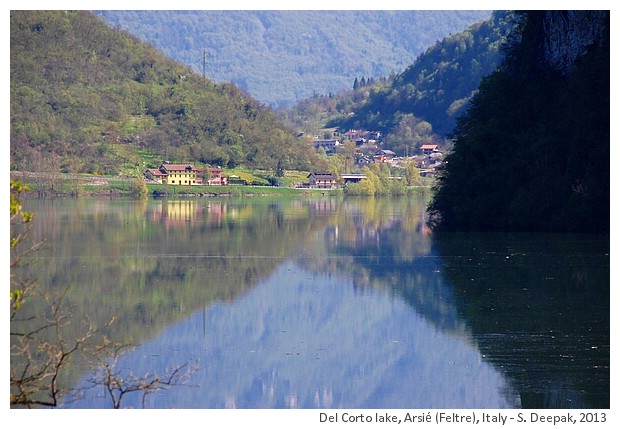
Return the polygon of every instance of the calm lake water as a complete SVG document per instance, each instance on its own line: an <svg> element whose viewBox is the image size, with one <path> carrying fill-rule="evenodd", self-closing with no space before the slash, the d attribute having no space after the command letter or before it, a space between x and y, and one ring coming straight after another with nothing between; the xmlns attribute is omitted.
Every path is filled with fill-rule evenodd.
<svg viewBox="0 0 620 429"><path fill-rule="evenodd" d="M34 239L47 239L47 249L39 252L29 274L43 287L57 292L68 286L67 302L77 320L87 320L99 326L115 317L115 322L107 332L113 340L133 344L116 367L125 374L165 373L171 367L188 364L194 369L185 384L142 397L138 392L123 397L123 407L181 408L610 408L610 241L608 236L549 234L464 234L434 235L425 227L425 198L381 199L320 199L151 199L147 201L64 199L26 201L26 209L35 212ZM108 408L112 405L102 388L93 388L62 402L65 408ZM85 387L94 374L77 361L65 383Z"/></svg>

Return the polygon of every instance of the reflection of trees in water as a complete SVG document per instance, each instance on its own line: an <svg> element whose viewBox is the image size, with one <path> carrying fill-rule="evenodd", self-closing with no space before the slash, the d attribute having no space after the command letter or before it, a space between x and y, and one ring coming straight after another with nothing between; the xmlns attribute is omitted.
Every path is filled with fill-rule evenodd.
<svg viewBox="0 0 620 429"><path fill-rule="evenodd" d="M483 354L512 379L521 393L523 408L609 408L609 329L609 239L589 236L506 234L461 234L438 236L432 245L442 257L444 276L453 285L456 304L468 322Z"/></svg>
<svg viewBox="0 0 620 429"><path fill-rule="evenodd" d="M306 236L320 227L319 215L310 215L312 209L300 202L288 203L273 203L262 200L251 202L228 200L224 203L207 199L176 202L158 200L146 202L82 200L35 200L27 202L37 219L33 240L45 239L50 246L37 255L38 263L31 266L27 275L38 281L43 289L52 292L69 288L65 300L67 306L72 309L75 320L88 320L100 327L115 317L112 330L106 330L115 340L139 344L152 337L165 326L217 301L232 301L269 275L287 258L298 253ZM66 327L67 336L78 336L77 323Z"/></svg>
<svg viewBox="0 0 620 429"><path fill-rule="evenodd" d="M284 201L249 200L199 200L173 207L173 216L152 216L163 211L163 202L53 200L28 209L37 213L37 239L46 238L51 248L34 267L34 278L51 291L70 286L67 298L77 317L87 318L100 325L116 315L115 334L140 343L158 333L164 326L214 302L234 300L262 280L269 277L282 262L292 257L307 270L353 277L356 290L383 289L403 298L415 311L439 329L466 337L473 335L483 355L516 382L524 406L557 407L568 405L594 407L609 406L609 243L602 250L597 242L565 236L533 236L457 235L433 238L424 227L424 199L347 199L343 201L331 199Z"/></svg>
<svg viewBox="0 0 620 429"><path fill-rule="evenodd" d="M485 357L514 380L521 394L523 406L529 408L605 408L609 406L609 239L585 236L488 234L446 235L432 238L425 232L421 208L395 205L390 208L371 203L349 204L348 199L340 209L334 223L324 229L324 250L320 257L298 262L309 270L350 276L358 289L385 289L400 296L431 323L445 331L472 334Z"/></svg>
<svg viewBox="0 0 620 429"><path fill-rule="evenodd" d="M49 290L74 285L67 298L76 308L76 317L87 315L96 322L102 323L116 315L116 330L135 339L149 337L144 330L154 332L161 326L215 301L233 299L269 275L285 258L297 254L304 243L304 238L319 227L318 215L310 216L311 208L301 203L217 201L195 199L182 201L152 201L148 203L85 201L66 201L64 206L55 201L32 202L40 222L38 234L50 243L50 252L41 256L45 265L38 264L33 273ZM93 303L92 296L98 296L98 303Z"/></svg>
<svg viewBox="0 0 620 429"><path fill-rule="evenodd" d="M324 251L317 258L300 260L299 264L308 270L344 275L352 278L354 286L361 291L368 289L383 289L400 296L418 313L430 323L445 331L462 334L466 329L454 306L451 289L445 285L436 256L431 251L432 240L425 226L425 198L389 199L364 198L360 199L345 199L333 223L324 229Z"/></svg>

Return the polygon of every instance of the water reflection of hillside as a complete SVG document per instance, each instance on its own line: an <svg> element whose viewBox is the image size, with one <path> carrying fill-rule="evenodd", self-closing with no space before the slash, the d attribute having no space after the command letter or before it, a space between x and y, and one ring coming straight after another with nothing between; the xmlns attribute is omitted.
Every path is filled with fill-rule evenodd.
<svg viewBox="0 0 620 429"><path fill-rule="evenodd" d="M190 386L148 395L148 408L414 408L513 408L519 406L518 397L497 369L480 359L479 351L466 338L442 333L423 319L401 300L383 291L367 291L361 293L353 287L349 278L328 273L312 273L302 269L293 261L286 261L267 279L242 297L230 303L216 303L165 329L155 338L124 358L121 365L139 373L150 368L160 371L181 360L199 361L201 367L189 380ZM106 396L88 393L84 400L69 405L79 407L105 407L110 405ZM141 407L139 395L127 396L127 406Z"/></svg>
<svg viewBox="0 0 620 429"><path fill-rule="evenodd" d="M318 258L300 261L300 265L318 272L329 272L351 276L355 287L362 291L366 289L383 289L402 297L412 308L430 323L445 331L462 334L466 328L463 319L459 317L453 302L451 287L444 282L437 256L432 253L432 239L425 224L424 199L407 199L400 200L362 199L348 199L343 202L332 224L324 228L324 249Z"/></svg>
<svg viewBox="0 0 620 429"><path fill-rule="evenodd" d="M233 301L267 277L290 256L300 253L305 238L321 228L325 211L330 211L328 203L294 202L260 199L250 201L203 199L133 201L121 200L105 201L97 200L54 199L26 201L28 209L36 214L32 240L46 240L48 247L35 255L38 262L27 267L24 275L36 281L46 292L58 293L68 287L64 303L73 311L75 321L89 320L98 327L115 318L113 338L118 341L139 344L151 338L167 325L183 319L197 309L222 301ZM66 326L66 337L77 337L82 334L80 322Z"/></svg>
<svg viewBox="0 0 620 429"><path fill-rule="evenodd" d="M271 200L262 198L249 200L225 199L152 200L147 202L67 200L30 202L28 209L36 212L35 235L48 241L50 249L39 255L40 263L33 267L33 278L50 291L70 287L67 299L77 318L102 323L116 316L115 334L141 344L200 309L237 302L252 293L256 286L280 272L277 281L289 281L281 266L292 260L306 272L321 276L350 278L355 297L386 291L403 302L426 324L450 337L464 339L485 355L485 361L504 372L520 393L520 403L527 407L553 408L566 406L609 407L609 243L564 236L528 238L496 235L435 237L426 229L424 216L425 200L416 198L392 199L363 199ZM274 294L287 290L285 285L274 285ZM289 305L298 305L293 296Z"/></svg>
<svg viewBox="0 0 620 429"><path fill-rule="evenodd" d="M503 234L430 236L424 225L423 208L405 204L382 208L376 203L351 202L347 200L339 210L334 223L324 228L324 248L320 257L299 262L309 270L350 276L358 290L383 289L399 296L430 323L443 331L469 335L490 362L515 381L523 406L529 408L605 408L609 406L609 238L560 235L509 235Z"/></svg>

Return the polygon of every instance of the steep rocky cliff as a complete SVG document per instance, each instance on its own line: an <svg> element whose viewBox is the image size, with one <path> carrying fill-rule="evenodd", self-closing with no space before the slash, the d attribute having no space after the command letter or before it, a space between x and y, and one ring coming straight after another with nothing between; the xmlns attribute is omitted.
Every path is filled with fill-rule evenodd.
<svg viewBox="0 0 620 429"><path fill-rule="evenodd" d="M610 11L532 11L521 14L520 30L507 50L506 60L499 70L483 80L468 112L459 120L454 133L454 150L446 159L446 164L429 210L429 217L434 228L450 230L536 231L609 233L610 226Z"/></svg>
<svg viewBox="0 0 620 429"><path fill-rule="evenodd" d="M574 68L575 61L587 53L588 49L594 48L599 49L604 45L605 38L609 33L609 11L544 11L542 18L543 35L542 59L547 68L551 68L566 74L570 73Z"/></svg>

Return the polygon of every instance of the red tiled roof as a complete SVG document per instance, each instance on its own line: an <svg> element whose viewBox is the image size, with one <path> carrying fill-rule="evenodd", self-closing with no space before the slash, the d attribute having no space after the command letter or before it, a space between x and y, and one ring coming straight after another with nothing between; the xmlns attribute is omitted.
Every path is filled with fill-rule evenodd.
<svg viewBox="0 0 620 429"><path fill-rule="evenodd" d="M163 168L168 171L184 171L189 170L193 171L198 170L193 165L189 164L161 164L163 165L159 168Z"/></svg>
<svg viewBox="0 0 620 429"><path fill-rule="evenodd" d="M158 169L148 169L147 171L154 176L166 176L167 174Z"/></svg>
<svg viewBox="0 0 620 429"><path fill-rule="evenodd" d="M334 174L330 173L312 173L307 176L308 177L314 176L315 178L322 179L327 180L325 179L335 180L336 178Z"/></svg>

